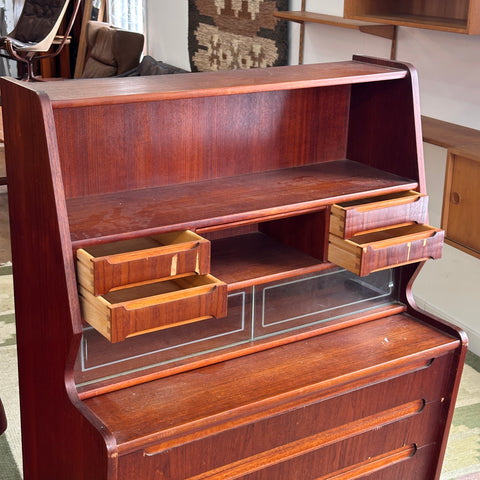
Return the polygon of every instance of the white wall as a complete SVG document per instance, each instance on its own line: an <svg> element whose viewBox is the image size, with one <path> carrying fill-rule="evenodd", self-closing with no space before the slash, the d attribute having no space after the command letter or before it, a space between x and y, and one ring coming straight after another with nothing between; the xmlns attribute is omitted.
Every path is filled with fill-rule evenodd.
<svg viewBox="0 0 480 480"><path fill-rule="evenodd" d="M480 130L480 35L466 35L422 29L398 27L397 59L412 63L419 73L421 106L423 114ZM307 24L305 30L305 44L304 63L309 63L350 59L353 53L390 57L390 42L384 39L352 30L316 24ZM307 9L313 12L343 15L343 0L307 0ZM291 0L291 10L300 9L301 0Z"/></svg>
<svg viewBox="0 0 480 480"><path fill-rule="evenodd" d="M188 54L188 4L187 0L145 0L147 40L146 41L147 53L156 59L177 66L186 70L190 70Z"/></svg>
<svg viewBox="0 0 480 480"><path fill-rule="evenodd" d="M480 130L480 35L473 36L423 29L398 27L397 59L412 63L418 71L422 114ZM480 354L480 319L473 290L477 289L480 276L480 261L447 246L444 259L433 262L429 262L414 286L420 304L426 307L434 305L430 310L461 325L469 334L475 353ZM187 34L187 0L147 0L148 51L153 57L189 70ZM353 53L390 58L391 41L353 30L324 25L307 24L305 30L304 63L326 62L352 59ZM425 156L427 188L430 198L430 221L435 225L440 226L445 168L446 150L425 144ZM343 16L343 0L307 0L307 10L314 12ZM298 63L299 25L290 23L290 63ZM290 10L300 10L301 0L290 0ZM437 279L445 279L440 286Z"/></svg>
<svg viewBox="0 0 480 480"><path fill-rule="evenodd" d="M480 129L480 35L466 35L422 29L400 27L398 34L397 59L412 63L418 71L420 80L420 93L422 114L474 128ZM188 35L187 0L146 0L147 31L148 33L147 52L155 58L189 70L188 51ZM390 52L390 41L353 30L318 24L306 24L305 37L304 63L324 62L351 59L352 54L364 54L389 58ZM308 11L343 16L343 0L307 0ZM291 23L290 62L295 64L298 59L298 25ZM301 0L290 0L290 9L295 10L300 9Z"/></svg>

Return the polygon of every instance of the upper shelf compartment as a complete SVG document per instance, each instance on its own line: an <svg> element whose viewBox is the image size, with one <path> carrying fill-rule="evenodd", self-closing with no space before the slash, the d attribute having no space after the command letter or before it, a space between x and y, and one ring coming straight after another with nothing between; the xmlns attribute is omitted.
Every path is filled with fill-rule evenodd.
<svg viewBox="0 0 480 480"><path fill-rule="evenodd" d="M62 180L71 239L75 248L181 230L257 222L260 216L274 217L311 212L336 202L418 188L423 192L423 182L418 155L417 107L413 93L417 87L414 69L400 62L356 56L352 61L240 71L212 72L154 77L82 80L25 85L14 80L8 81L16 87L29 90L28 94L52 127L48 148L55 153L56 176ZM50 159L48 149L35 151L34 158ZM77 125L72 136L72 117Z"/></svg>
<svg viewBox="0 0 480 480"><path fill-rule="evenodd" d="M455 0L451 1L437 0L425 0L413 2L412 0L344 0L344 18L412 27L429 29L468 34L480 34L480 0Z"/></svg>

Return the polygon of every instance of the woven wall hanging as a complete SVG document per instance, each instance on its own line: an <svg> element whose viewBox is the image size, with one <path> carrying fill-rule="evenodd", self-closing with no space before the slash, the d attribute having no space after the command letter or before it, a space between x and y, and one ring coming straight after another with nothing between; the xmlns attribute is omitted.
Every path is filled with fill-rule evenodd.
<svg viewBox="0 0 480 480"><path fill-rule="evenodd" d="M286 65L288 61L288 29L285 21L274 17L274 10L286 10L288 6L288 0L189 0L189 49L190 63L192 71L209 71L252 68Z"/></svg>

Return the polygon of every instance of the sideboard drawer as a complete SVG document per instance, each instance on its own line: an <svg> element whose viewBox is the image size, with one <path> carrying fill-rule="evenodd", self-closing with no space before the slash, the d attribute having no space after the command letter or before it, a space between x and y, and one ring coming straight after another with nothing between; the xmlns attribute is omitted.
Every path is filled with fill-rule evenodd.
<svg viewBox="0 0 480 480"><path fill-rule="evenodd" d="M444 239L444 232L436 228L426 225L413 224L393 227L357 235L349 239L343 239L332 234L329 235L328 260L347 269L358 275L363 276L375 271L432 258L440 258Z"/></svg>
<svg viewBox="0 0 480 480"><path fill-rule="evenodd" d="M219 318L226 316L227 310L227 285L211 275L193 275L172 280L162 281L116 290L101 296L95 296L80 285L79 291L84 320L112 342L122 341L127 337L196 321L212 317Z"/></svg>
<svg viewBox="0 0 480 480"><path fill-rule="evenodd" d="M361 200L336 204L331 207L330 228L330 233L345 239L350 238L358 233L389 226L410 223L424 223L427 217L428 197L415 191L408 191L398 193L373 197Z"/></svg>
<svg viewBox="0 0 480 480"><path fill-rule="evenodd" d="M208 275L210 268L210 242L191 231L183 231L133 239L92 246L77 251L77 264L79 283L87 290L95 295L102 295L115 288L182 275L193 274Z"/></svg>
<svg viewBox="0 0 480 480"><path fill-rule="evenodd" d="M444 414L445 404L441 399L448 395L448 367L454 355L446 355L428 362L405 374L344 392L319 391L317 399L272 415L264 413L264 417L253 422L246 419L244 423L236 416L222 426L216 422L203 432L196 427L191 435L182 437L182 428L164 435L157 435L163 440L158 444L150 444L119 455L119 478L123 480L134 478L142 479L163 478L171 480L256 479L303 479L332 478L342 470L355 471L358 465L364 464L367 473L371 473L398 461L409 461L419 448L436 443L437 424ZM201 425L206 419L202 418L197 424ZM189 462L184 459L203 459Z"/></svg>

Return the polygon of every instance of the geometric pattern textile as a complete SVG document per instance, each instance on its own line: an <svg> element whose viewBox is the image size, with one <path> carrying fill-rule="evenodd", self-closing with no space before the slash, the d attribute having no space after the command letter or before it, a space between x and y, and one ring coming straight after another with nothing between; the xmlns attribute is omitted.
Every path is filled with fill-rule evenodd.
<svg viewBox="0 0 480 480"><path fill-rule="evenodd" d="M189 53L191 70L195 72L256 68L286 65L288 61L288 31L286 21L274 17L274 12L280 10L287 10L289 0L189 0Z"/></svg>

